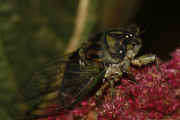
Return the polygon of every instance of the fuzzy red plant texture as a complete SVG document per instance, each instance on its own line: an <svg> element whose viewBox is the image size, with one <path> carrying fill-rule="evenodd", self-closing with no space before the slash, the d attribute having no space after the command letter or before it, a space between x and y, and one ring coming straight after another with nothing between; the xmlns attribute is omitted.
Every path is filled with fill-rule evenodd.
<svg viewBox="0 0 180 120"><path fill-rule="evenodd" d="M114 91L114 95L112 99L112 97L110 88L106 90L102 98L98 99L98 100L93 96L83 101L73 109L63 113L59 113L59 115L55 116L50 116L44 120L180 120L180 48L174 51L171 55L171 59L169 61L163 62L159 64L153 64L149 65L139 68L135 67L131 67L131 71L134 77L135 82L131 82L133 81L128 78L121 78L121 83L115 86Z"/></svg>

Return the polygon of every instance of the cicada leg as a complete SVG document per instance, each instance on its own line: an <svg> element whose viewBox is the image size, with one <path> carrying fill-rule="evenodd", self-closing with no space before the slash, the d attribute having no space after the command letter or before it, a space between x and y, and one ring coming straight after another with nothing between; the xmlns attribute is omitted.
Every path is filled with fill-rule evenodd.
<svg viewBox="0 0 180 120"><path fill-rule="evenodd" d="M105 82L101 87L96 93L96 97L99 98L101 96L102 96L103 93L105 89L109 86L109 82Z"/></svg>
<svg viewBox="0 0 180 120"><path fill-rule="evenodd" d="M131 63L132 65L140 67L148 64L156 61L157 59L156 55L151 54L148 54L141 56L135 59L131 60Z"/></svg>
<svg viewBox="0 0 180 120"><path fill-rule="evenodd" d="M152 54L147 54L142 56L141 56L133 60L131 60L131 64L135 66L141 67L142 66L155 62L157 70L160 71L161 71L159 67L160 61L160 60L156 55Z"/></svg>
<svg viewBox="0 0 180 120"><path fill-rule="evenodd" d="M110 80L111 93L111 98L115 97L114 96L114 91L115 93L114 88L114 83L115 81L114 80Z"/></svg>
<svg viewBox="0 0 180 120"><path fill-rule="evenodd" d="M111 95L113 98L114 94L114 84L117 80L118 82L122 76L123 72L122 74L119 64L112 64L111 66L110 64L106 71L106 73L104 77L105 77L103 82L105 83L101 86L101 88L96 92L96 96L97 98L103 95L103 93L108 86L112 87L111 88Z"/></svg>

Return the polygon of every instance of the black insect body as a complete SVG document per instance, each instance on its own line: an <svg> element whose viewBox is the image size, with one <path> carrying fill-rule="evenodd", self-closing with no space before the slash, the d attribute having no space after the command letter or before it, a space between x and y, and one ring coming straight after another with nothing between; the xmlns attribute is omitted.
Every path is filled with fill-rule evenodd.
<svg viewBox="0 0 180 120"><path fill-rule="evenodd" d="M66 56L62 59L57 60L53 63L48 65L41 71L34 74L32 78L27 85L30 90L29 94L19 96L22 98L20 102L14 103L18 111L23 111L14 115L18 120L35 120L39 118L46 117L50 115L54 115L61 111L62 109L71 108L85 97L95 88L97 84L101 82L103 78L110 78L115 74L121 77L124 72L128 73L130 68L130 64L141 66L155 61L155 55L145 55L135 59L135 57L138 53L142 45L141 40L139 36L140 32L138 27L135 25L127 25L129 26L122 27L118 29L114 29L109 31L101 32L92 37L85 43L76 51ZM98 90L96 94L98 96L102 95L103 89L110 84L108 81L103 85L103 87ZM47 111L52 105L56 105L56 108L51 111Z"/></svg>

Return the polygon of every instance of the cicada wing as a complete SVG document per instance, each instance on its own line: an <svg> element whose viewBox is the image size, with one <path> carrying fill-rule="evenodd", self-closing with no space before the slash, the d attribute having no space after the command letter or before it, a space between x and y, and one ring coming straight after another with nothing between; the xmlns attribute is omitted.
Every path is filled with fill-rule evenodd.
<svg viewBox="0 0 180 120"><path fill-rule="evenodd" d="M82 65L75 67L72 68L70 64L69 65L68 63L67 68L64 74L64 78L61 85L60 90L60 100L63 104L65 108L69 108L72 106L68 106L75 104L85 96L87 95L89 91L90 91L96 86L97 82L101 82L99 80L103 77L104 73L105 72L96 67L98 66L90 65L82 66Z"/></svg>
<svg viewBox="0 0 180 120"><path fill-rule="evenodd" d="M79 64L79 55L74 53L66 58L66 59L57 60L56 62L50 64L44 68L40 72L36 72L32 77L32 79L28 82L27 83L24 88L26 92L23 93L19 95L18 99L13 102L14 105L18 112L18 114L15 110L14 118L16 118L19 120L33 120L38 119L42 117L45 117L58 114L61 110L65 108L69 108L76 103L82 99L96 84L98 80L94 77L97 76L102 72L96 67L92 65L88 65L86 66Z"/></svg>
<svg viewBox="0 0 180 120"><path fill-rule="evenodd" d="M52 62L47 64L38 71L33 73L30 79L24 82L21 86L17 91L17 94L15 94L13 99L12 100L11 105L13 106L9 110L10 115L15 119L20 120L30 120L35 117L32 115L37 112L34 112L39 110L39 108L45 109L44 110L41 114L45 114L43 112L46 111L50 104L50 101L55 102L51 104L56 104L58 99L58 94L62 79L63 79L64 72L66 64L69 59L72 55L72 54L68 55L63 57L64 58L56 59ZM77 61L75 60L79 58L75 58L70 61Z"/></svg>

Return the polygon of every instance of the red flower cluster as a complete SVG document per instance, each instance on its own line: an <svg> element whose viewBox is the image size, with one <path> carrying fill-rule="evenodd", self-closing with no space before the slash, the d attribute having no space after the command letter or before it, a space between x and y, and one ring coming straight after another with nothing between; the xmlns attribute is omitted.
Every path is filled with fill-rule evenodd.
<svg viewBox="0 0 180 120"><path fill-rule="evenodd" d="M76 119L99 120L162 120L160 119L167 120L180 120L180 49L178 49L171 54L172 59L167 62L163 62L159 64L154 64L145 66L141 68L131 67L131 71L134 77L135 82L128 78L122 78L121 83L115 86L114 91L114 96L111 95L111 90L110 88L106 90L103 97L98 100L96 100L94 96L84 101L79 105L72 110L67 113L62 113L57 116L47 118L47 120L72 120Z"/></svg>

